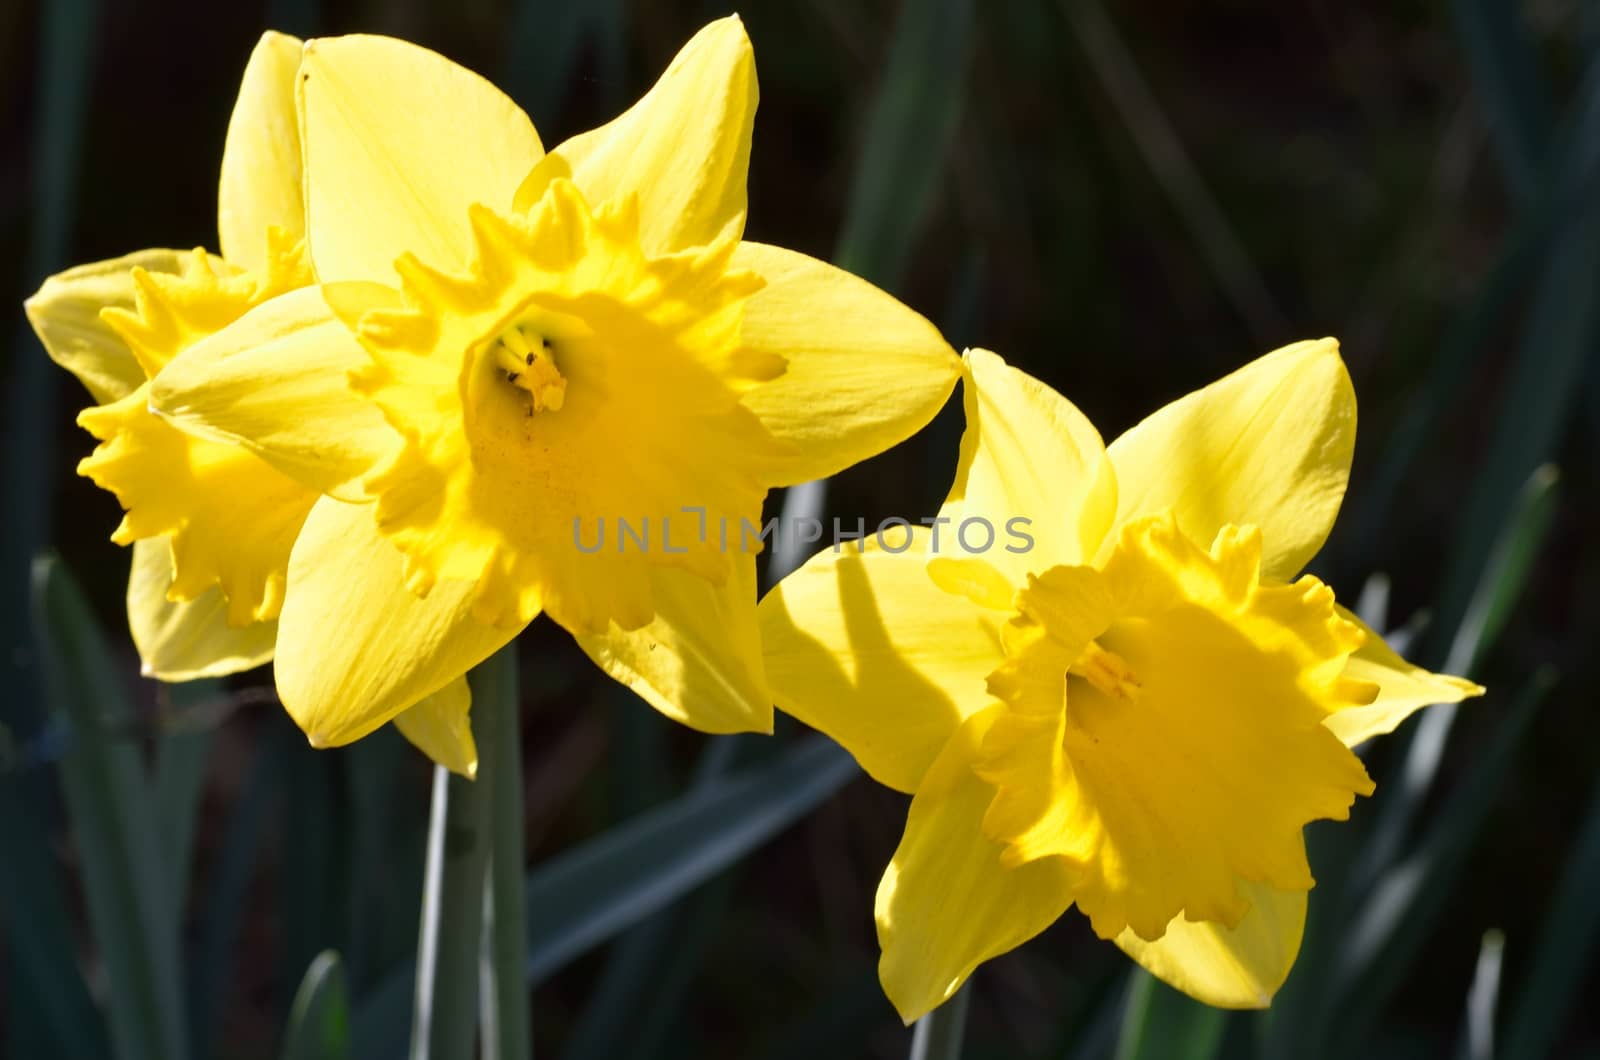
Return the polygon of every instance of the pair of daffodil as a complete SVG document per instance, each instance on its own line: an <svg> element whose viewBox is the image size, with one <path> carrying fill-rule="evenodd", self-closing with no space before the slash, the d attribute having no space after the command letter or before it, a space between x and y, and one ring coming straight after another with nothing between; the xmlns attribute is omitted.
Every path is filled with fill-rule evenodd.
<svg viewBox="0 0 1600 1060"><path fill-rule="evenodd" d="M885 991L908 1021L947 999L978 964L1034 936L1076 901L1097 931L1176 987L1217 1005L1265 1005L1293 964L1311 882L1301 835L1310 820L1342 817L1373 786L1350 748L1426 705L1478 693L1476 686L1411 667L1300 570L1326 538L1344 493L1354 440L1355 398L1332 340L1289 346L1160 411L1108 447L1070 402L983 350L958 358L928 321L859 279L799 253L742 240L756 74L744 27L731 17L698 33L641 101L614 121L545 153L528 117L489 83L431 52L386 37L264 38L250 59L227 138L219 194L220 256L152 250L53 276L28 305L42 341L100 402L79 419L102 443L79 469L118 496L127 513L113 540L134 545L128 616L147 673L170 680L234 672L273 659L281 701L317 746L347 743L390 721L437 762L469 774L475 766L465 674L543 611L571 632L594 661L669 716L704 731L770 730L772 702L844 744L878 781L914 795L904 838L878 892ZM935 526L913 533L908 547L825 548L757 605L753 546L706 528L756 522L767 490L828 475L905 439L931 418L961 379L967 420L956 482ZM972 552L937 539L939 525L1027 518L1031 549ZM577 528L601 518L657 527L656 548L582 548Z"/></svg>

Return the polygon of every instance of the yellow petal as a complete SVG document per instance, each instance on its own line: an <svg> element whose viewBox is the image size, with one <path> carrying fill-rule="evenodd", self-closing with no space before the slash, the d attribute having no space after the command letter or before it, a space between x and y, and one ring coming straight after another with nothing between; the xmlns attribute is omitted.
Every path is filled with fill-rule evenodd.
<svg viewBox="0 0 1600 1060"><path fill-rule="evenodd" d="M146 381L144 372L121 335L100 317L102 308L134 309L136 293L135 267L150 273L181 274L189 252L154 248L106 261L79 266L50 277L25 304L26 315L52 360L75 375L101 405L124 397Z"/></svg>
<svg viewBox="0 0 1600 1060"><path fill-rule="evenodd" d="M959 374L959 361L935 327L924 318L866 281L803 254L748 241L735 250L732 266L757 272L767 284L746 303L740 335L743 346L785 358L788 367L781 376L748 392L743 401L775 436L793 442L793 454L779 466L777 484L785 485L828 476L900 442L927 424L947 399Z"/></svg>
<svg viewBox="0 0 1600 1060"><path fill-rule="evenodd" d="M349 371L372 362L344 324L333 316L317 287L307 287L265 302L222 330L186 349L160 371L150 386L149 407L190 434L245 447L284 474L320 492L352 500L365 500L358 483L363 475L400 445L400 437L385 421L378 406L349 387Z"/></svg>
<svg viewBox="0 0 1600 1060"><path fill-rule="evenodd" d="M387 37L355 35L309 41L305 46L298 85L310 250L319 281L368 280L394 284L393 261L407 250L440 267L458 268L465 264L470 246L467 207L476 202L506 211L517 187L543 155L539 139L527 115L488 81L427 49Z"/></svg>
<svg viewBox="0 0 1600 1060"><path fill-rule="evenodd" d="M257 271L268 263L267 232L273 226L297 238L305 234L300 142L295 100L295 80L303 44L296 38L268 30L258 41L248 60L228 128L218 192L218 226L222 256L233 264Z"/></svg>
<svg viewBox="0 0 1600 1060"><path fill-rule="evenodd" d="M416 597L403 586L400 554L376 532L371 505L350 505L325 497L314 506L296 543L289 564L289 588L281 616L275 668L279 694L284 706L316 746L340 745L360 738L462 675L513 638L518 630L484 626L470 619L471 585L440 580L426 598Z"/></svg>
<svg viewBox="0 0 1600 1060"><path fill-rule="evenodd" d="M172 683L231 674L263 665L272 658L277 626L272 620L236 627L228 624L228 605L219 588L212 587L190 602L172 602L167 598L173 582L173 564L170 545L166 537L135 541L126 604L132 637L141 659L143 675Z"/></svg>
<svg viewBox="0 0 1600 1060"><path fill-rule="evenodd" d="M478 758L469 718L471 695L467 680L463 675L394 717L394 723L403 736L434 762L465 777L475 778Z"/></svg>
<svg viewBox="0 0 1600 1060"><path fill-rule="evenodd" d="M1073 405L1043 383L1014 368L987 350L970 350L964 358L964 408L966 420L955 482L939 514L949 522L954 549L941 549L942 557L963 559L967 551L959 532L967 520L981 520L994 530L994 544L980 556L1019 589L1030 572L1089 562L1112 524L1118 488L1098 432ZM987 538L973 534L973 548Z"/></svg>
<svg viewBox="0 0 1600 1060"><path fill-rule="evenodd" d="M746 209L746 180L757 91L754 57L741 20L732 15L707 25L683 47L653 88L626 112L607 124L564 141L516 194L516 209L523 211L538 201L550 179L568 175L594 204L638 196L642 242L648 253L655 254L714 243L720 237L738 238L743 231Z"/></svg>
<svg viewBox="0 0 1600 1060"><path fill-rule="evenodd" d="M919 528L913 546L898 554L872 550L861 553L852 545L822 551L769 592L758 607L767 679L779 708L840 742L877 781L902 791L915 791L931 763L963 719L990 704L984 679L1003 660L998 629L1005 617L938 588L924 572L928 531Z"/></svg>
<svg viewBox="0 0 1600 1060"><path fill-rule="evenodd" d="M693 573L673 568L655 568L651 576L656 618L635 631L622 631L614 622L604 634L579 634L576 639L590 657L613 678L628 686L663 714L692 728L711 733L772 732L772 697L765 682L756 616L755 555L735 555L732 574L721 587Z"/></svg>
<svg viewBox="0 0 1600 1060"><path fill-rule="evenodd" d="M1376 699L1368 705L1349 707L1331 714L1323 723L1348 746L1354 747L1373 737L1389 733L1414 712L1428 705L1456 702L1483 694L1485 689L1475 683L1452 676L1432 673L1407 661L1389 648L1382 636L1363 623L1352 613L1341 607L1339 611L1342 617L1360 627L1366 633L1366 640L1349 658L1344 671L1344 678L1375 684L1378 690Z"/></svg>
<svg viewBox="0 0 1600 1060"><path fill-rule="evenodd" d="M972 767L988 726L1003 708L995 707L969 718L942 749L913 800L902 840L879 886L876 901L877 932L882 952L879 969L884 991L908 1024L949 998L980 963L1011 950L1048 928L1072 904L1068 874L1058 858L1044 858L1012 869L1001 865L1002 847L983 836L982 820L996 789L976 777Z"/></svg>
<svg viewBox="0 0 1600 1060"><path fill-rule="evenodd" d="M1118 523L1171 508L1184 532L1195 541L1209 541L1226 524L1259 526L1264 539L1263 576L1287 582L1307 564L1326 539L1344 496L1355 440L1357 402L1335 339L1299 342L1266 355L1227 376L1164 407L1118 438L1109 448L1119 487Z"/></svg>
<svg viewBox="0 0 1600 1060"><path fill-rule="evenodd" d="M1277 890L1263 885L1241 881L1240 887L1252 906L1234 929L1212 921L1190 922L1180 916L1173 919L1160 939L1150 943L1128 929L1116 938L1117 945L1154 975L1175 988L1204 1003L1223 1008L1265 1008L1289 975L1301 944L1307 904L1307 892Z"/></svg>

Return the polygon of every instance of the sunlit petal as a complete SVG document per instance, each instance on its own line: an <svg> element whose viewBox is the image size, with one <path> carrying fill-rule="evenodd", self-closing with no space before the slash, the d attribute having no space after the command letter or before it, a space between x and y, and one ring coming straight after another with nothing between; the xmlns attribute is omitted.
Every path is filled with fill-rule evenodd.
<svg viewBox="0 0 1600 1060"><path fill-rule="evenodd" d="M1227 376L1164 407L1114 441L1108 450L1118 478L1118 522L1171 509L1185 533L1197 541L1209 541L1224 525L1255 525L1262 531L1264 575L1285 581L1298 574L1326 540L1345 493L1355 440L1357 402L1335 339L1299 342L1266 355Z"/></svg>
<svg viewBox="0 0 1600 1060"><path fill-rule="evenodd" d="M936 586L924 571L929 532L919 529L913 546L898 554L844 545L838 552L825 548L763 598L759 610L766 671L779 708L839 741L880 782L903 791L915 791L932 761L962 721L991 703L984 680L1003 659L998 629L1004 617Z"/></svg>
<svg viewBox="0 0 1600 1060"><path fill-rule="evenodd" d="M509 641L519 629L485 626L470 619L471 586L441 581L424 599L406 590L401 575L401 555L375 530L370 505L350 505L326 497L315 505L296 543L289 565L289 590L281 615L275 667L279 695L285 707L316 746L339 745L358 739L459 677Z"/></svg>
<svg viewBox="0 0 1600 1060"><path fill-rule="evenodd" d="M305 46L298 85L310 250L319 281L366 280L395 283L394 262L406 251L446 267L463 267L471 247L467 207L479 202L497 210L509 210L515 190L542 156L540 141L529 119L509 98L480 76L423 47L384 36L355 35L311 40Z"/></svg>

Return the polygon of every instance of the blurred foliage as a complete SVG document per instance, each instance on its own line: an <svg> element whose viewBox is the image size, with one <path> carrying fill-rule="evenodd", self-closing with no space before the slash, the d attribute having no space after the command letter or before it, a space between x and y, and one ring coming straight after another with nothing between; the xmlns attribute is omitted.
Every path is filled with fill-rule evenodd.
<svg viewBox="0 0 1600 1060"><path fill-rule="evenodd" d="M1368 758L1380 791L1345 824L1310 830L1318 886L1301 963L1270 1014L1209 1014L1138 974L1074 914L974 978L964 1032L967 1057L1600 1055L1595 895L1599 885L1599 557L1600 327L1600 8L1568 0L1189 5L1081 0L753 0L740 8L756 48L762 91L750 177L750 237L845 259L941 324L954 345L983 344L1060 388L1111 437L1157 406L1288 340L1338 334L1363 404L1357 463L1344 515L1316 568L1351 602L1375 572L1388 575L1387 627L1412 631L1421 662L1468 666L1492 693L1454 712L1426 715ZM271 0L263 4L12 0L0 18L0 290L10 293L0 665L0 1048L9 1056L391 1056L384 1034L405 1033L428 803L426 764L390 731L338 752L312 752L264 692L265 673L204 689L164 690L139 679L120 610L128 557L107 542L116 502L71 473L90 441L71 421L83 395L41 356L19 304L51 270L152 245L214 245L215 170L239 72L258 32L384 31L421 41L499 81L530 110L547 144L606 119L639 94L693 30L728 5L575 0ZM606 681L558 630L540 622L522 639L525 838L540 902L594 901L528 912L544 956L532 1002L537 1053L562 1056L899 1057L912 1043L875 984L871 897L903 823L904 797L855 781L808 742L705 739L670 724ZM953 406L919 437L829 483L825 514L872 519L932 512L951 478L961 417ZM64 562L39 568L38 632L28 631L31 557L48 541Z"/></svg>

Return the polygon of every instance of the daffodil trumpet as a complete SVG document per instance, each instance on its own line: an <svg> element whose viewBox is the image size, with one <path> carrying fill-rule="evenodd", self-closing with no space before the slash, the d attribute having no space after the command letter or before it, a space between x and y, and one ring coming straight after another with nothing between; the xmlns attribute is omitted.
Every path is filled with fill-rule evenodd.
<svg viewBox="0 0 1600 1060"><path fill-rule="evenodd" d="M1373 785L1352 747L1389 731L1420 707L1481 694L1476 684L1413 667L1335 600L1331 588L1302 571L1329 534L1346 488L1355 435L1355 397L1334 340L1287 346L1162 409L1107 446L1078 409L1048 387L981 349L966 354L962 384L966 424L956 478L940 519L1030 517L1031 550L935 549L929 528L918 529L913 549L824 550L777 586L759 605L767 673L779 707L840 741L877 780L913 796L903 837L877 891L882 986L908 1023L947 1001L979 964L1032 938L1076 904L1095 930L1164 981L1202 1001L1222 1007L1264 1007L1286 979L1299 948L1312 876L1301 833L1311 820L1342 820Z"/></svg>

